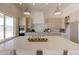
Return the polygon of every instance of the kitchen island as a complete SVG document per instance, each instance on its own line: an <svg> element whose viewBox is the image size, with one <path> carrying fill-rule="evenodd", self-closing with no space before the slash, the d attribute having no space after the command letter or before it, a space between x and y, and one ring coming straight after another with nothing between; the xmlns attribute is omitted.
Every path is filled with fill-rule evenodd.
<svg viewBox="0 0 79 59"><path fill-rule="evenodd" d="M30 42L29 43L28 38L32 36L19 36L21 37L17 37L15 40L15 49L18 50L28 50L26 51L31 50L36 50L34 51L40 50L63 50L61 51L68 50L66 51L71 50L79 50L79 45L75 43L64 38L60 36L42 36L43 38L47 38L48 40L48 42Z"/></svg>
<svg viewBox="0 0 79 59"><path fill-rule="evenodd" d="M68 49L66 50L71 49L79 49L79 45L73 42L61 37L62 36L44 36L42 37L48 38L48 42L29 42L28 40L29 36L19 36L21 37L17 37L15 40L15 48L18 49L29 49L34 50L32 49L37 50L50 49Z"/></svg>

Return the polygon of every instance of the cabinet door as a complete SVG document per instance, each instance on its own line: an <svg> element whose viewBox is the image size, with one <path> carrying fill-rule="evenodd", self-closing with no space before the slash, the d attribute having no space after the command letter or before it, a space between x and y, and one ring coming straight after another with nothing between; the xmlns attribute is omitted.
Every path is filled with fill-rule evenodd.
<svg viewBox="0 0 79 59"><path fill-rule="evenodd" d="M64 19L62 18L48 18L47 20L46 18L46 23L49 28L56 28L60 29L61 28L65 28L65 26Z"/></svg>
<svg viewBox="0 0 79 59"><path fill-rule="evenodd" d="M76 22L74 22L70 24L70 40L76 43L78 43L78 23Z"/></svg>

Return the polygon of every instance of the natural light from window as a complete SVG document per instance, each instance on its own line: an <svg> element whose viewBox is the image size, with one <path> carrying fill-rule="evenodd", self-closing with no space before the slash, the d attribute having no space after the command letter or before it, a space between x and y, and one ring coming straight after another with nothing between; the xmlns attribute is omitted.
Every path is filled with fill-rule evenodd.
<svg viewBox="0 0 79 59"><path fill-rule="evenodd" d="M6 19L5 24L5 29L6 27L5 32L5 38L13 37L13 17L5 16L5 21Z"/></svg>
<svg viewBox="0 0 79 59"><path fill-rule="evenodd" d="M13 31L14 27L14 18L12 17L1 14L0 15L0 41L5 40L8 38L14 37L14 29Z"/></svg>
<svg viewBox="0 0 79 59"><path fill-rule="evenodd" d="M3 40L4 38L4 18L2 14L0 14L0 40Z"/></svg>

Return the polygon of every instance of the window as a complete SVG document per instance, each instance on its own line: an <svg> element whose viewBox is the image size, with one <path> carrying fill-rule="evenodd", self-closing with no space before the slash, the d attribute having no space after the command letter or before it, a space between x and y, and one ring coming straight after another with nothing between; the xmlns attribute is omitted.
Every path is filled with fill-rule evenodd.
<svg viewBox="0 0 79 59"><path fill-rule="evenodd" d="M5 40L8 38L14 37L14 32L15 34L14 29L14 18L12 17L1 14L0 15L0 41ZM15 28L16 28L16 27L15 26Z"/></svg>
<svg viewBox="0 0 79 59"><path fill-rule="evenodd" d="M0 14L0 41L4 39L4 19L3 14Z"/></svg>
<svg viewBox="0 0 79 59"><path fill-rule="evenodd" d="M13 37L13 17L5 16L5 38Z"/></svg>

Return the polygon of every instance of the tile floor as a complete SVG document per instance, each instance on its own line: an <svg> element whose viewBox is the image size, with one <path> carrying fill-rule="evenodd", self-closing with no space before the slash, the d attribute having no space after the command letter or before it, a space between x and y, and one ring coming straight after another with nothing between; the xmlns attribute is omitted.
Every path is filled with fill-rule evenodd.
<svg viewBox="0 0 79 59"><path fill-rule="evenodd" d="M14 39L10 40L4 43L0 44L0 49L13 49L14 47Z"/></svg>

